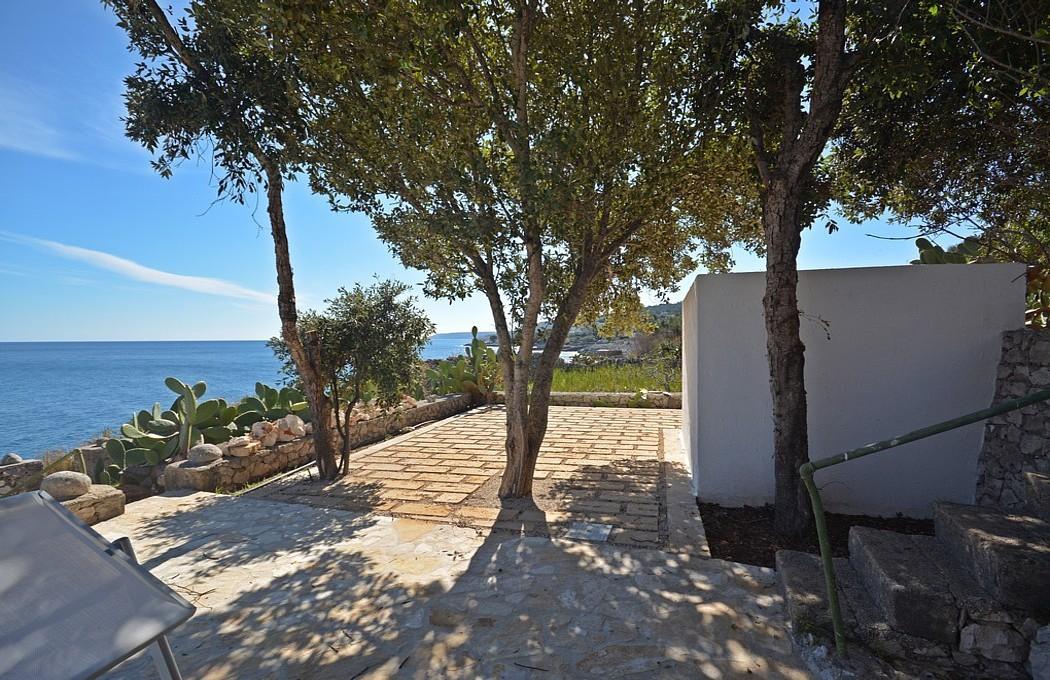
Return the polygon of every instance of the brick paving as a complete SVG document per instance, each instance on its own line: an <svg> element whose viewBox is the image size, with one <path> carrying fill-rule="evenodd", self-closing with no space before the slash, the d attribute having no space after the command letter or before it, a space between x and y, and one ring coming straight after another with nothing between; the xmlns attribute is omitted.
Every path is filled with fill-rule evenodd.
<svg viewBox="0 0 1050 680"><path fill-rule="evenodd" d="M535 535L561 536L579 522L610 525L609 542L652 547L665 547L668 537L665 492L667 474L683 475L664 464L665 431L680 428L680 410L635 408L551 407L548 430L536 468L533 500L502 503L495 497L504 463L505 412L501 407L480 408L355 452L350 461L350 475L330 483L320 483L311 469L298 471L249 492L250 497L351 510L368 510L398 516Z"/></svg>

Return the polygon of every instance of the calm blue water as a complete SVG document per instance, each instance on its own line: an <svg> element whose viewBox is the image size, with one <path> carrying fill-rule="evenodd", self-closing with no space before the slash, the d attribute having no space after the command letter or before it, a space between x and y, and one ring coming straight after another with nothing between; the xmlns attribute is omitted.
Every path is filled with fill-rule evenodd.
<svg viewBox="0 0 1050 680"><path fill-rule="evenodd" d="M158 402L167 407L175 397L163 384L164 377L174 376L190 383L203 380L208 384L207 397L222 397L231 402L253 392L256 381L273 384L279 380L279 365L263 341L180 341L172 342L82 342L0 343L0 456L11 451L28 458L38 456L48 450L72 448L93 437L106 427L114 428L129 419L134 412ZM422 353L424 358L442 358L463 353L463 346L470 341L470 333L436 334Z"/></svg>

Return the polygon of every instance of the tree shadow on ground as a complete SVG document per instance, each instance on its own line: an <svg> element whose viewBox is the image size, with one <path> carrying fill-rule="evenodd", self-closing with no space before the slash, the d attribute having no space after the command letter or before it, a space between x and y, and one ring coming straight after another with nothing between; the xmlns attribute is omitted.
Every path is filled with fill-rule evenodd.
<svg viewBox="0 0 1050 680"><path fill-rule="evenodd" d="M174 515L147 521L131 535L164 581L197 591L198 614L171 636L184 675L195 678L354 678L377 677L431 678L686 677L806 677L781 628L780 602L769 571L724 562L613 545L556 540L501 531L482 530L233 497L220 508L205 502ZM112 677L152 677L149 661L137 658L123 665ZM524 510L544 514L517 501L501 509L499 522L515 523ZM193 547L176 555L167 543Z"/></svg>

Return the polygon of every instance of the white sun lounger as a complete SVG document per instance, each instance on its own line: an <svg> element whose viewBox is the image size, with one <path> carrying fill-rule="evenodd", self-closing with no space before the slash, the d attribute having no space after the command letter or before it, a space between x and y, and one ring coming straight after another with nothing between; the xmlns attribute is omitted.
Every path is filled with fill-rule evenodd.
<svg viewBox="0 0 1050 680"><path fill-rule="evenodd" d="M110 543L44 492L37 491L0 499L0 678L35 680L65 680L97 677L151 644L161 677L181 678L165 635L193 615L195 608L136 563L127 538Z"/></svg>

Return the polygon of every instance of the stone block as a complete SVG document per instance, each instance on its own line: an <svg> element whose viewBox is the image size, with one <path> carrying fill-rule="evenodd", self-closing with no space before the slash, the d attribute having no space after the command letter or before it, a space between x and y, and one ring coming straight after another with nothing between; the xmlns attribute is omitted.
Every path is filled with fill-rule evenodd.
<svg viewBox="0 0 1050 680"><path fill-rule="evenodd" d="M228 461L221 459L202 465L196 465L188 461L180 461L167 466L164 476L164 485L166 490L187 489L192 489L200 491L213 491L220 485L221 471L229 467Z"/></svg>
<svg viewBox="0 0 1050 680"><path fill-rule="evenodd" d="M1028 669L1034 680L1050 680L1050 625L1041 628L1036 632L1030 646L1028 661Z"/></svg>
<svg viewBox="0 0 1050 680"><path fill-rule="evenodd" d="M863 527L852 527L849 534L850 562L861 578L868 592L893 628L911 635L952 644L956 638L959 614L947 580L915 541L936 541L931 537L919 537Z"/></svg>
<svg viewBox="0 0 1050 680"><path fill-rule="evenodd" d="M200 465L211 463L220 459L223 457L223 452L217 445L208 443L202 443L194 446L189 450L187 458L190 463Z"/></svg>
<svg viewBox="0 0 1050 680"><path fill-rule="evenodd" d="M235 458L239 458L253 455L262 449L261 443L247 436L242 436L231 439L228 443L227 455Z"/></svg>
<svg viewBox="0 0 1050 680"><path fill-rule="evenodd" d="M1025 487L1024 491L1025 503L1025 509L1029 512L1044 519L1050 519L1050 475L1033 472L1024 472Z"/></svg>
<svg viewBox="0 0 1050 680"><path fill-rule="evenodd" d="M971 623L963 628L960 633L959 646L960 651L993 660L1011 663L1019 663L1025 661L1029 653L1029 646L1021 634L1012 628L1002 624Z"/></svg>
<svg viewBox="0 0 1050 680"><path fill-rule="evenodd" d="M775 555L775 566L784 599L786 611L796 634L813 633L824 638L831 633L831 623L828 609L825 583L819 556L793 550L778 550Z"/></svg>
<svg viewBox="0 0 1050 680"><path fill-rule="evenodd" d="M992 508L938 502L934 507L934 519L937 537L956 561L966 566L984 589L1008 606L1035 611L1050 611L1050 551L1046 550L1050 542L1050 524L1036 517L1008 514Z"/></svg>
<svg viewBox="0 0 1050 680"><path fill-rule="evenodd" d="M116 517L124 513L125 503L126 498L124 492L110 485L91 485L86 493L70 500L63 501L62 504L81 520L90 525Z"/></svg>
<svg viewBox="0 0 1050 680"><path fill-rule="evenodd" d="M59 501L66 501L80 496L87 493L91 489L92 481L90 477L85 474L69 470L51 473L40 482L40 488Z"/></svg>
<svg viewBox="0 0 1050 680"><path fill-rule="evenodd" d="M21 462L0 466L0 497L31 490L38 488L43 474L44 463L39 460L27 460Z"/></svg>

